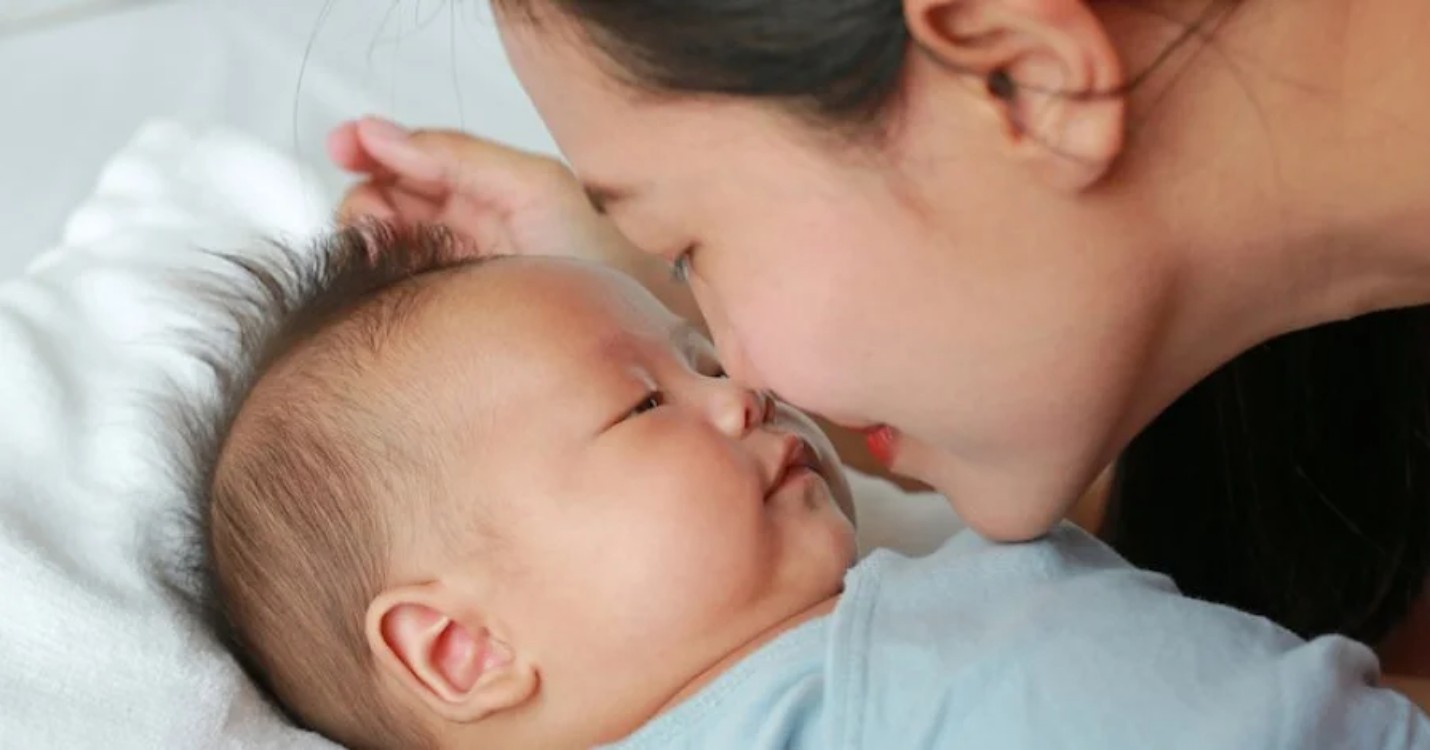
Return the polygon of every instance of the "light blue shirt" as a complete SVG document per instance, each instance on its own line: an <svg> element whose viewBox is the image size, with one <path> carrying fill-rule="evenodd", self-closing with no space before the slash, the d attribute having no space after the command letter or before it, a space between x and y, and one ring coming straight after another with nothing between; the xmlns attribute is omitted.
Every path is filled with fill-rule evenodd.
<svg viewBox="0 0 1430 750"><path fill-rule="evenodd" d="M879 550L848 572L844 594L834 612L781 635L716 679L702 691L609 748L754 750L760 748L899 750L905 748L1156 750L1430 748L1430 720L1400 695L1375 687L1379 664L1367 647L1333 636L1308 643L1266 620L1181 596L1167 578L1134 569L1103 544L1071 526L1063 526L1043 541L1021 545L994 545L970 533L959 533L930 555L915 559Z"/></svg>

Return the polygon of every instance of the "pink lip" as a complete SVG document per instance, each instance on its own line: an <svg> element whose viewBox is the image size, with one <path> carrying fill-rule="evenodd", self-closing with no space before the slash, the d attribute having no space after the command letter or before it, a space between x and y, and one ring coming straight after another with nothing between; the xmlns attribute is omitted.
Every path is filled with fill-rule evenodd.
<svg viewBox="0 0 1430 750"><path fill-rule="evenodd" d="M891 467L897 455L898 434L894 429L886 425L881 425L865 430L865 437L866 444L872 456L886 467Z"/></svg>

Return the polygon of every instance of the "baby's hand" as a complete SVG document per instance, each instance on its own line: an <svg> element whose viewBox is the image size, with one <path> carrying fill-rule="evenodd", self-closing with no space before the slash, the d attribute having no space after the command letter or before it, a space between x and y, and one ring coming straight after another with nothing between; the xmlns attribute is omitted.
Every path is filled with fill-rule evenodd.
<svg viewBox="0 0 1430 750"><path fill-rule="evenodd" d="M339 207L339 220L345 224L369 218L398 223L439 223L474 243L481 253L575 257L608 264L632 275L676 312L699 323L699 313L687 289L669 282L666 266L633 246L610 220L595 209L576 178L566 166L552 158L524 152L461 132L431 130L411 132L384 120L368 118L340 125L327 138L329 155L338 166L367 178L349 191Z"/></svg>
<svg viewBox="0 0 1430 750"><path fill-rule="evenodd" d="M339 220L345 223L371 218L398 223L440 223L473 241L485 253L580 257L619 265L636 252L614 226L593 208L573 174L561 162L453 131L407 131L385 120L370 118L339 125L328 137L328 152L336 164L367 179L348 191L339 209Z"/></svg>

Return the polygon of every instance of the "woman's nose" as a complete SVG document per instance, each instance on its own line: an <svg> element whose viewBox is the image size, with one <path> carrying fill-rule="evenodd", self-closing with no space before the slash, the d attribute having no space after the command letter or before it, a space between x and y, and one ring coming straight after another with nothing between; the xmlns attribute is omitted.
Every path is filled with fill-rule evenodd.
<svg viewBox="0 0 1430 750"><path fill-rule="evenodd" d="M719 355L719 363L729 379L746 388L758 389L763 392L766 386L745 355L745 351L732 336L723 336L712 333L715 343L715 350Z"/></svg>
<svg viewBox="0 0 1430 750"><path fill-rule="evenodd" d="M773 398L768 392L746 388L729 379L715 380L715 390L712 396L712 415L714 423L720 431L732 437L741 437L770 421L773 415L775 403Z"/></svg>
<svg viewBox="0 0 1430 750"><path fill-rule="evenodd" d="M727 375L733 380L751 388L764 388L765 384L759 380L759 376L752 366L738 338L726 323L723 317L716 310L706 316L706 322L722 366Z"/></svg>

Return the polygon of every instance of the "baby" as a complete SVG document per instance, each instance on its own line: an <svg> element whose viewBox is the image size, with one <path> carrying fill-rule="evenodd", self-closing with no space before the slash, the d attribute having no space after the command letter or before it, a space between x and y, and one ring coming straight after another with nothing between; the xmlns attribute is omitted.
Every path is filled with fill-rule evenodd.
<svg viewBox="0 0 1430 750"><path fill-rule="evenodd" d="M438 230L369 228L343 231L325 242L313 271L289 280L248 264L284 322L257 355L256 378L227 427L212 470L205 528L208 563L221 632L249 671L299 723L356 748L575 748L611 743L620 748L1189 747L1428 747L1430 725L1408 702L1374 685L1375 657L1349 640L1327 639L1308 644L1262 620L1179 596L1164 578L1135 571L1090 537L1068 527L1035 544L999 547L962 533L922 559L878 552L856 565L849 489L830 445L807 418L766 393L751 392L724 377L710 343L624 275L576 260L474 257Z"/></svg>

